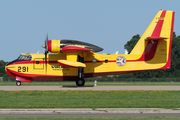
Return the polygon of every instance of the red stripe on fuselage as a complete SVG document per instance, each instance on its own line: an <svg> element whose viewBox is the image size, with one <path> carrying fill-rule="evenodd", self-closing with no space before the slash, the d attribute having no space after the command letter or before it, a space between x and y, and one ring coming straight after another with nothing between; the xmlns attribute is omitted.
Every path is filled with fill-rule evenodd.
<svg viewBox="0 0 180 120"><path fill-rule="evenodd" d="M23 64L36 64L36 61L40 62L39 63L39 64L43 64L44 63L45 65L45 59L44 61L40 61L37 60L35 61L19 61L9 64L10 65ZM59 62L55 61L47 61L48 64L53 64L54 62L54 64Z"/></svg>
<svg viewBox="0 0 180 120"><path fill-rule="evenodd" d="M33 64L33 61L16 61L18 62L14 62L8 65L9 67L9 65L22 64Z"/></svg>

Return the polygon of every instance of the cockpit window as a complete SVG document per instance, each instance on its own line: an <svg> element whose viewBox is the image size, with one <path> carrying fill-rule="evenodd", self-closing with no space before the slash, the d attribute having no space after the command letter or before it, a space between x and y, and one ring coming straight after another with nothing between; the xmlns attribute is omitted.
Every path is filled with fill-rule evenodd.
<svg viewBox="0 0 180 120"><path fill-rule="evenodd" d="M18 58L18 60L31 60L32 58L32 56L30 55L20 55Z"/></svg>
<svg viewBox="0 0 180 120"><path fill-rule="evenodd" d="M31 60L32 58L31 54L30 56L29 54L27 57L27 60Z"/></svg>
<svg viewBox="0 0 180 120"><path fill-rule="evenodd" d="M27 55L23 55L21 58L21 60L26 60L27 59Z"/></svg>
<svg viewBox="0 0 180 120"><path fill-rule="evenodd" d="M21 54L17 59L20 60L22 56Z"/></svg>

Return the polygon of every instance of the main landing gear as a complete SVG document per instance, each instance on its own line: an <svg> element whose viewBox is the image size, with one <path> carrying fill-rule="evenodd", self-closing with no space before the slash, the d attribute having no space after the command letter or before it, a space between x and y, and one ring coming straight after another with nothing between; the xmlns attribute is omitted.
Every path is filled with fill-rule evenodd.
<svg viewBox="0 0 180 120"><path fill-rule="evenodd" d="M16 84L17 86L21 86L21 81L17 81Z"/></svg>
<svg viewBox="0 0 180 120"><path fill-rule="evenodd" d="M84 68L78 68L78 79L76 81L76 85L79 86L84 86L85 82L85 80L83 78L84 72ZM80 56L78 56L78 58L79 62L85 63L84 62L84 58Z"/></svg>
<svg viewBox="0 0 180 120"><path fill-rule="evenodd" d="M86 81L82 78L80 78L76 81L76 85L79 86L84 86L85 82Z"/></svg>

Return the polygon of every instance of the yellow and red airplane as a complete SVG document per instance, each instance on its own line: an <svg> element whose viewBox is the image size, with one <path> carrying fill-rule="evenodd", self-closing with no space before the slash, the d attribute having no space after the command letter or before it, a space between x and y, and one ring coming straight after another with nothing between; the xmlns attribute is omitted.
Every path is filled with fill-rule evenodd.
<svg viewBox="0 0 180 120"><path fill-rule="evenodd" d="M20 87L21 82L44 81L76 81L77 86L84 86L85 82L84 78L102 76L113 75L144 71L166 69L170 69L171 65L171 49L173 34L174 18L175 12L166 10L160 10L150 24L140 39L135 46L130 54L101 54L95 53L104 50L97 46L91 44L73 40L48 40L48 36L45 42L45 54L31 53L23 53L15 60L7 64L5 68L6 72L12 77L16 79L16 85Z"/></svg>

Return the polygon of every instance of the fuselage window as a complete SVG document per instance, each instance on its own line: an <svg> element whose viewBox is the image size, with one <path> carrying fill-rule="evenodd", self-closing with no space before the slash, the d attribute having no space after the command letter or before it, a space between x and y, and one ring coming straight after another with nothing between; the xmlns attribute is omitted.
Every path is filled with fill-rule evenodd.
<svg viewBox="0 0 180 120"><path fill-rule="evenodd" d="M105 63L108 63L108 60L106 58Z"/></svg>
<svg viewBox="0 0 180 120"><path fill-rule="evenodd" d="M95 59L93 59L92 62L95 63L98 61Z"/></svg>

